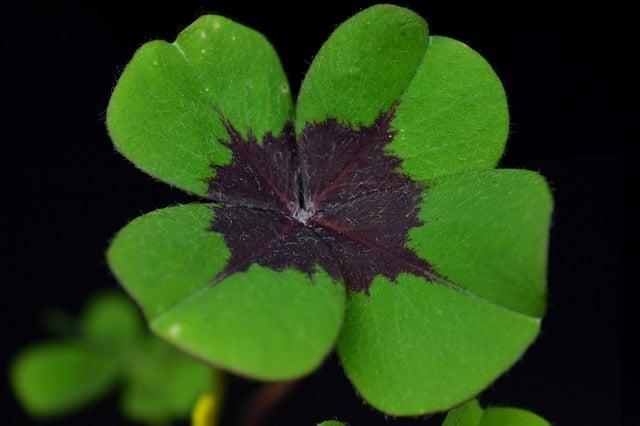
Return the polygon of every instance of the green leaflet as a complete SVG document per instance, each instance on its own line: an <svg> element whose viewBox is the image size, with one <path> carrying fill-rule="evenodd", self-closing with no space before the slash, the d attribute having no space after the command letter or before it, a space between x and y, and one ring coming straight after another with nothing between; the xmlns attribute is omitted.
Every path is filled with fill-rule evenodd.
<svg viewBox="0 0 640 426"><path fill-rule="evenodd" d="M174 44L184 55L195 71L199 82L209 96L210 102L245 136L250 131L260 139L267 132L279 134L287 121L292 119L293 104L287 79L276 52L265 37L254 30L220 16L207 15L199 18L179 34Z"/></svg>
<svg viewBox="0 0 640 426"><path fill-rule="evenodd" d="M484 410L475 399L450 411L447 416L442 426L549 426L548 422L539 416L531 412L517 408L505 407L492 407Z"/></svg>
<svg viewBox="0 0 640 426"><path fill-rule="evenodd" d="M114 386L120 375L122 364L130 347L141 336L142 324L134 306L123 296L111 293L104 293L91 298L84 309L79 322L79 336L63 341L42 343L31 346L19 353L11 367L11 375L14 392L25 409L34 416L43 417L59 415L75 410L104 395Z"/></svg>
<svg viewBox="0 0 640 426"><path fill-rule="evenodd" d="M212 164L226 164L230 159L229 151L218 142L229 138L218 111L225 115L237 129L245 134L250 130L260 138L265 132L280 133L287 120L291 119L292 103L285 74L276 53L266 39L257 32L220 16L203 16L182 32L173 44L162 41L151 41L138 50L120 78L110 100L107 112L107 124L111 138L120 152L147 173L170 184L199 195L206 195L206 178L213 176Z"/></svg>
<svg viewBox="0 0 640 426"><path fill-rule="evenodd" d="M432 182L425 194L419 216L425 225L411 230L409 245L451 283L426 285L422 279L412 276L400 277L395 285L381 278L372 286L370 295L350 294L343 332L338 345L339 353L348 376L368 402L385 412L401 415L410 415L444 410L477 394L515 362L537 335L545 301L546 236L549 228L551 201L546 183L534 172L515 170L494 170L485 172L450 176ZM398 353L397 347L407 348Z"/></svg>
<svg viewBox="0 0 640 426"><path fill-rule="evenodd" d="M301 88L296 107L296 129L299 133L308 121L322 121L332 116L354 126L371 125L380 112L388 110L404 91L421 61L428 42L427 24L421 17L410 10L391 5L377 5L360 12L339 26L321 48L310 67Z"/></svg>
<svg viewBox="0 0 640 426"><path fill-rule="evenodd" d="M442 425L443 426L479 426L483 415L483 410L478 401L474 399L460 406L449 411Z"/></svg>
<svg viewBox="0 0 640 426"><path fill-rule="evenodd" d="M463 43L449 38L433 36L422 62L415 76L400 98L395 118L392 125L398 133L388 147L389 151L403 160L401 169L416 180L423 180L470 170L489 169L495 167L503 152L509 129L509 116L505 93L500 81L491 67L479 54Z"/></svg>
<svg viewBox="0 0 640 426"><path fill-rule="evenodd" d="M408 246L416 251L418 255L428 260L437 271L456 284L489 301L530 316L541 317L545 311L547 242L552 202L547 184L541 176L534 172L519 170L492 170L485 172L452 176L433 181L424 195L419 217L425 225L410 230Z"/></svg>
<svg viewBox="0 0 640 426"><path fill-rule="evenodd" d="M344 327L338 343L338 353L346 373L360 394L375 408L393 415L416 415L444 410L474 396L486 387L519 358L538 333L540 320L523 315L439 284L428 284L421 278L411 275L401 275L395 284L380 276L374 281L369 294L355 293L349 295Z"/></svg>
<svg viewBox="0 0 640 426"><path fill-rule="evenodd" d="M11 367L11 382L16 397L26 411L33 416L40 417L59 416L75 410L104 395L115 383L118 376L118 363L114 360L99 354L76 342L50 342L31 346L19 353Z"/></svg>
<svg viewBox="0 0 640 426"><path fill-rule="evenodd" d="M108 252L109 265L144 311L154 332L188 352L211 363L244 375L269 380L288 379L308 373L324 359L337 337L342 321L345 295L343 287L332 282L326 274L318 272L310 279L306 274L291 270L277 272L255 265L246 272L232 274L216 285L210 286L225 264L229 252L219 234L207 230L213 215L210 205L192 204L158 210L134 220L117 235Z"/></svg>
<svg viewBox="0 0 640 426"><path fill-rule="evenodd" d="M151 321L151 327L158 334L186 351L236 373L265 380L280 380L296 378L315 369L327 355L336 339L341 326L344 309L344 291L342 286L335 283L325 273L316 273L311 280L306 274L290 269L280 273L255 265L246 272L233 274L217 285L192 297Z"/></svg>
<svg viewBox="0 0 640 426"><path fill-rule="evenodd" d="M116 293L102 293L91 298L87 304L80 319L81 334L93 345L113 353L122 354L130 349L130 345L135 344L144 332L142 323L139 314L131 302L121 295Z"/></svg>
<svg viewBox="0 0 640 426"><path fill-rule="evenodd" d="M482 419L482 421L479 426L549 426L548 422L539 416L528 411L516 408L506 407L493 407L485 410Z"/></svg>
<svg viewBox="0 0 640 426"><path fill-rule="evenodd" d="M199 394L208 390L218 393L222 392L220 373L216 372L212 375L210 367L195 361L148 334L142 332L142 323L134 305L123 296L113 293L104 293L92 298L84 310L78 325L79 335L64 341L43 343L30 346L18 354L11 366L11 382L17 398L26 411L34 417L48 417L68 414L85 406L103 396L119 383L124 382L122 401L124 414L130 419L143 422L163 422L187 417Z"/></svg>
<svg viewBox="0 0 640 426"><path fill-rule="evenodd" d="M153 318L192 294L206 287L226 263L229 253L221 236L207 230L212 220L212 209L210 204L190 204L161 209L137 218L119 232L108 250L107 257L111 269L133 298L141 307L147 319Z"/></svg>

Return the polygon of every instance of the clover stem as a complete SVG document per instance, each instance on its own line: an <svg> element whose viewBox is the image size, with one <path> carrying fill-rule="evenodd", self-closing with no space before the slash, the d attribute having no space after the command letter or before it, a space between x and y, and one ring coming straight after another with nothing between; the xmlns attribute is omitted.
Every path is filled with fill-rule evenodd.
<svg viewBox="0 0 640 426"><path fill-rule="evenodd" d="M259 426L263 424L271 412L292 390L299 381L289 381L283 382L266 384L257 389L253 395L249 399L246 404L241 424L244 426Z"/></svg>

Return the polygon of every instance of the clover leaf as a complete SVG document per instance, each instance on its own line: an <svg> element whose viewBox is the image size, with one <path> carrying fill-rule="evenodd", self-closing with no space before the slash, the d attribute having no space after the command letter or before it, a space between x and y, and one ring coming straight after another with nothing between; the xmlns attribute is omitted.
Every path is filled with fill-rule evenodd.
<svg viewBox="0 0 640 426"><path fill-rule="evenodd" d="M536 414L526 410L510 407L492 407L485 409L481 407L478 401L474 399L464 404L449 411L441 426L549 426L548 422ZM345 423L335 420L330 420L319 423L318 426L338 426L345 425Z"/></svg>
<svg viewBox="0 0 640 426"><path fill-rule="evenodd" d="M123 414L133 420L151 423L187 418L193 405L200 393L207 391L220 394L220 375L203 364L193 360L144 331L139 315L134 306L123 296L112 293L103 293L91 299L77 324L77 334L66 339L36 344L26 348L16 357L11 367L11 380L16 397L28 413L35 417L48 417L61 415L77 410L103 396L119 384L123 387L121 399Z"/></svg>
<svg viewBox="0 0 640 426"><path fill-rule="evenodd" d="M407 9L381 4L362 11L339 26L318 52L302 84L295 109L284 71L271 44L259 33L220 16L203 16L179 34L175 42L152 41L139 48L115 87L107 112L107 127L117 149L144 172L210 201L160 209L137 218L119 232L108 250L108 261L114 273L142 309L153 331L187 352L232 372L263 380L294 379L315 370L335 344L345 372L363 398L379 410L396 415L413 415L445 410L473 397L515 363L537 336L544 311L547 238L552 202L545 180L534 171L494 169L504 149L509 127L506 97L498 76L480 55L459 41L429 34L425 20Z"/></svg>
<svg viewBox="0 0 640 426"><path fill-rule="evenodd" d="M549 426L548 422L534 413L522 409L509 407L491 407L484 410L476 400L472 400L459 407L452 410L447 414L442 426Z"/></svg>

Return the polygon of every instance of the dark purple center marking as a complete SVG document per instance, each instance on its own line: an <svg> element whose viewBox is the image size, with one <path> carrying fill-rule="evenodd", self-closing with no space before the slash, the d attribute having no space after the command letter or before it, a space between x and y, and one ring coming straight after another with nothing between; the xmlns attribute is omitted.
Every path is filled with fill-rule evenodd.
<svg viewBox="0 0 640 426"><path fill-rule="evenodd" d="M217 281L232 273L245 270L254 262L277 270L294 268L311 274L318 264L336 279L342 278L351 291L366 291L378 273L394 281L402 271L436 280L438 276L427 262L405 247L408 230L421 224L417 217L423 187L398 171L399 159L386 153L384 147L395 137L390 125L394 110L380 116L372 126L354 129L342 125L334 119L308 125L297 140L290 124L278 138L268 133L260 145L252 134L245 139L227 122L230 139L226 144L232 152L231 164L214 167L217 175L209 181L208 195L217 202L211 230L222 233L231 252L231 257Z"/></svg>

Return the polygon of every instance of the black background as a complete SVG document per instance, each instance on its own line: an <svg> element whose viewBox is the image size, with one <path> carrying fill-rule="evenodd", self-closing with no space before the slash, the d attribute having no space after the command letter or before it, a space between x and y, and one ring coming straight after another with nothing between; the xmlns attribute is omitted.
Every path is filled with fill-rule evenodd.
<svg viewBox="0 0 640 426"><path fill-rule="evenodd" d="M0 3L0 78L3 247L2 302L2 364L4 371L13 353L24 345L45 337L40 312L53 305L76 313L86 297L99 288L114 286L103 257L110 237L128 221L145 212L192 198L140 173L114 151L105 131L104 113L111 90L121 70L141 43L156 38L172 40L180 29L205 12L220 13L263 32L273 43L281 56L293 89L297 89L316 50L339 22L371 3L343 1L334 6L324 2L273 3L273 2L211 1L198 4L149 2L123 4L101 3ZM621 375L623 256L623 130L614 98L614 82L618 79L616 49L623 35L618 30L624 13L609 7L562 3L516 2L511 6L418 0L399 3L413 8L429 21L431 32L460 39L480 51L495 68L505 85L511 106L512 134L501 167L523 167L541 171L551 183L556 203L550 247L549 280L549 308L541 336L523 359L483 395L483 403L508 404L529 408L560 425L614 425L622 423ZM439 418L400 421L377 413L358 399L342 373L334 356L317 372L303 381L273 413L272 424L310 425L319 420L336 417L357 425L395 423L439 425ZM114 397L66 420L50 423L71 425L122 424ZM12 398L4 373L0 424L32 424ZM232 424L253 384L234 379L224 424Z"/></svg>

